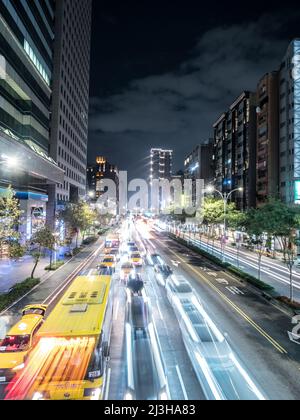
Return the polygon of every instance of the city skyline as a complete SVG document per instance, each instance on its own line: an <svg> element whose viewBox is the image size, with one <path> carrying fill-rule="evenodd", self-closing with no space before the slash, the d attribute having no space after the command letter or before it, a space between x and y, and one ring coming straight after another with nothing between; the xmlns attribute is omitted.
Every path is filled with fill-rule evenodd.
<svg viewBox="0 0 300 420"><path fill-rule="evenodd" d="M183 169L181 156L188 154L190 150L204 139L212 137L212 125L223 111L245 90L255 91L258 81L267 73L278 69L291 40L299 36L297 28L297 11L286 10L289 5L275 7L271 14L262 6L257 10L257 2L248 14L243 13L237 4L232 15L225 20L216 16L208 5L206 22L193 2L190 9L180 9L180 2L175 2L170 8L173 18L170 22L177 21L181 12L182 16L179 26L182 31L176 32L171 22L170 34L166 34L161 22L169 9L167 5L158 10L156 3L147 18L142 4L138 8L135 2L131 2L127 10L117 10L116 3L112 2L111 6L103 9L99 6L94 7L94 22L101 21L108 34L113 34L105 44L101 41L101 26L96 27L94 48L103 51L104 57L111 57L112 53L122 45L122 51L117 55L119 62L107 60L103 68L95 54L92 60L92 73L102 74L105 79L105 91L101 90L101 85L98 78L92 78L91 88L90 127L90 156L96 153L102 140L103 154L109 155L111 160L122 167L121 158L125 157L133 177L140 177L144 170L144 158L151 147L174 149L174 170ZM151 40L142 31L140 43L146 37L145 42L148 54L138 55L140 62L136 63L134 59L129 63L124 52L128 50L129 56L134 54L134 48L139 48L133 41L134 32L139 29L136 17L148 25L161 12L158 29ZM118 144L125 144L125 155L118 152ZM170 57L164 55L163 48L168 46ZM126 29L125 35L119 37L118 32ZM209 72L205 71L206 67L211 67ZM135 151L133 161L131 150ZM120 68L125 69L122 75ZM162 35L163 43L159 42ZM180 46L174 49L175 44Z"/></svg>
<svg viewBox="0 0 300 420"><path fill-rule="evenodd" d="M269 9L263 2L221 2L134 0L0 0L0 400L98 401L98 413L106 415L159 417L163 415L202 416L202 401L231 401L300 400L300 8L288 0Z"/></svg>

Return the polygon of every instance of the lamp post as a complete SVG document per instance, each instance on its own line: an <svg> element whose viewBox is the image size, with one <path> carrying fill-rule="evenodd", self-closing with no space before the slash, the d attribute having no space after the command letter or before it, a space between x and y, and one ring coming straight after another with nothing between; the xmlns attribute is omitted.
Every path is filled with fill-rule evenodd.
<svg viewBox="0 0 300 420"><path fill-rule="evenodd" d="M18 166L18 158L12 156L8 156L4 154L1 154L0 157L0 164L3 165L7 166L9 168L14 168Z"/></svg>
<svg viewBox="0 0 300 420"><path fill-rule="evenodd" d="M224 204L224 235L222 247L223 258L223 262L226 262L226 253L225 255L226 248L227 228L227 210L228 202L231 196L236 192L244 192L243 188L238 188L234 189L228 193L223 193L212 186L211 186L207 188L206 192L211 194L213 193L217 193L221 198Z"/></svg>

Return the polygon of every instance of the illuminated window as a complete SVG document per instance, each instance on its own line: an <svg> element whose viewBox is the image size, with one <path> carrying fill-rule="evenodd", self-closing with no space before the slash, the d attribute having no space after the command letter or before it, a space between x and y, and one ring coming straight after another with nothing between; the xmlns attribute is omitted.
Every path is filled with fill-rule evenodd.
<svg viewBox="0 0 300 420"><path fill-rule="evenodd" d="M50 78L41 64L38 60L32 49L29 44L25 39L24 41L24 49L31 61L41 76L48 86L50 86Z"/></svg>

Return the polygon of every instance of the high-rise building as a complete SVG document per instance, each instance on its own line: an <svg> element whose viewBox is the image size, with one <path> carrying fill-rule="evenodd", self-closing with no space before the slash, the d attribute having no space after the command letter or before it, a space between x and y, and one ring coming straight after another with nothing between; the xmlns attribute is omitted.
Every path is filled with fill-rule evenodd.
<svg viewBox="0 0 300 420"><path fill-rule="evenodd" d="M211 183L214 179L213 152L214 154L214 144L213 140L209 140L208 142L198 145L186 158L184 162L185 174L185 178L194 179L200 179L205 181L205 185Z"/></svg>
<svg viewBox="0 0 300 420"><path fill-rule="evenodd" d="M185 179L189 179L193 181L193 196L192 200L194 206L197 202L197 194L196 181L200 180L204 181L204 185L208 186L213 183L215 174L214 169L214 162L213 158L214 148L214 142L212 139L207 142L199 145L187 156L184 162L184 175Z"/></svg>
<svg viewBox="0 0 300 420"><path fill-rule="evenodd" d="M291 43L283 60L279 72L279 138L280 148L279 152L280 162L279 170L280 174L280 194L282 199L287 203L293 204L295 203L300 204L300 70L300 39L294 39Z"/></svg>
<svg viewBox="0 0 300 420"><path fill-rule="evenodd" d="M49 153L49 128L53 73L54 7L54 1L32 0L17 1L1 0L0 29L0 179L0 188L3 193L9 184L14 188L20 201L23 212L23 222L20 229L24 240L29 239L34 231L45 221L46 213L46 204L49 199L47 192L48 186L63 182L64 173ZM11 167L13 156L15 166Z"/></svg>
<svg viewBox="0 0 300 420"><path fill-rule="evenodd" d="M170 180L172 177L173 153L172 150L155 149L151 149L150 166L150 180Z"/></svg>
<svg viewBox="0 0 300 420"><path fill-rule="evenodd" d="M279 73L275 71L265 75L260 81L257 88L257 205L259 206L268 201L271 197L278 198L279 192L279 82Z"/></svg>
<svg viewBox="0 0 300 420"><path fill-rule="evenodd" d="M65 179L50 191L55 201L61 204L70 201L75 201L86 196L86 178L87 156L88 128L89 93L90 57L92 0L61 0L56 2L55 19L54 63L53 78L52 116L51 121L51 143L50 152L51 156L65 172ZM52 217L55 213L55 208L50 210Z"/></svg>
<svg viewBox="0 0 300 420"><path fill-rule="evenodd" d="M117 189L117 195L118 197L119 177L119 173L118 168L114 165L110 164L105 157L97 157L96 164L89 165L87 169L87 190L88 194L91 199L96 201L103 193L103 189L102 180L107 179L114 181Z"/></svg>
<svg viewBox="0 0 300 420"><path fill-rule="evenodd" d="M235 202L239 210L245 210L256 206L256 102L256 94L245 91L236 100L224 114L218 119L214 125L214 133L215 149L214 153L215 167L215 187L221 192L225 194L237 189L242 188L242 193L238 191L231 195L231 200Z"/></svg>

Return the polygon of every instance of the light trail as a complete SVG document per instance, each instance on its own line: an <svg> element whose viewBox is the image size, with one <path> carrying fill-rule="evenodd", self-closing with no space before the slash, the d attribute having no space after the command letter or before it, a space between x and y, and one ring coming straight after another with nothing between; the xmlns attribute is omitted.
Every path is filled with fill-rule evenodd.
<svg viewBox="0 0 300 420"><path fill-rule="evenodd" d="M24 370L16 377L16 381L7 388L6 400L22 400L32 398L35 393L44 392L49 393L51 389L51 384L55 383L56 390L62 388L64 383L68 382L77 383L83 381L86 373L95 344L95 338L78 338L69 340L64 338L42 338L31 354L27 362Z"/></svg>

